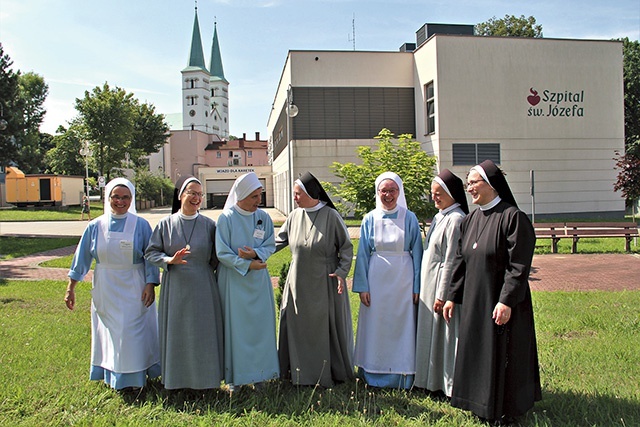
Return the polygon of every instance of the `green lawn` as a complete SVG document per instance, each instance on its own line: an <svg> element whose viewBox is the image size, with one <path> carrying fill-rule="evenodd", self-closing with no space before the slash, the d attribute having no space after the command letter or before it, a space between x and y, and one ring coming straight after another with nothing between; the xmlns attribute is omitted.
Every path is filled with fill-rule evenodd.
<svg viewBox="0 0 640 427"><path fill-rule="evenodd" d="M68 206L60 209L54 209L50 207L46 208L26 208L0 209L0 222L5 221L15 221L19 222L26 221L65 221L80 220L81 216L81 206ZM103 204L99 202L91 202L91 217L95 218L103 213Z"/></svg>
<svg viewBox="0 0 640 427"><path fill-rule="evenodd" d="M281 426L313 425L318 426L485 426L469 413L450 407L446 401L434 399L419 391L377 390L354 381L328 389L297 387L275 381L259 392L244 387L231 395L223 391L167 393L157 381L152 383L145 396L137 398L120 394L100 383L88 381L90 346L90 284L82 281L77 288L77 308L72 313L61 302L66 284L60 281L2 281L0 287L0 426L59 426L63 425L104 426L120 425ZM543 398L519 423L524 426L640 426L640 291L624 292L533 292L543 392ZM352 293L351 298L355 325L359 306L357 296Z"/></svg>

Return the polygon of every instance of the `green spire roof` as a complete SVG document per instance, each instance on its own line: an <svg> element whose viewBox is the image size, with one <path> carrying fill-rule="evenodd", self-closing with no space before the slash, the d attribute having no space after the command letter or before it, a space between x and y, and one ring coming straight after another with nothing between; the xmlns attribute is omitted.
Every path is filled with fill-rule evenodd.
<svg viewBox="0 0 640 427"><path fill-rule="evenodd" d="M196 8L193 31L190 54L189 60L188 64L187 69L193 69L191 68L201 69L207 71L205 64L202 44L197 13L197 8Z"/></svg>
<svg viewBox="0 0 640 427"><path fill-rule="evenodd" d="M211 53L210 69L210 73L212 77L217 77L221 80L226 81L224 74L223 66L221 56L218 40L217 31L217 23L214 23L214 32Z"/></svg>

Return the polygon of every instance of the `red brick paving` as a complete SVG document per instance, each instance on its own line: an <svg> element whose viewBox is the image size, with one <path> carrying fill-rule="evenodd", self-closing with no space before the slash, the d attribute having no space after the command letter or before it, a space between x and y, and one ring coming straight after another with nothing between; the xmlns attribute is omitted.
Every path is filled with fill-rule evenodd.
<svg viewBox="0 0 640 427"><path fill-rule="evenodd" d="M640 254L556 254L534 256L530 278L531 290L548 291L564 290L562 291L617 290L640 290ZM60 268L42 268L39 264L50 259L65 256L73 253L76 247L73 246L0 262L0 278L8 279L37 280L45 279L66 281L68 270ZM91 282L91 271L83 280ZM272 282L277 285L277 277L273 277Z"/></svg>

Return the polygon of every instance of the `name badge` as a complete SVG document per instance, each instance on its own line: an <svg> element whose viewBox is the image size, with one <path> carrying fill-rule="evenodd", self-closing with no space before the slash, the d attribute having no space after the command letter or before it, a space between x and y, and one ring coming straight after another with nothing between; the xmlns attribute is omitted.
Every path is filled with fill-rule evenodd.
<svg viewBox="0 0 640 427"><path fill-rule="evenodd" d="M265 230L255 229L254 232L253 237L259 239L264 239L265 234Z"/></svg>
<svg viewBox="0 0 640 427"><path fill-rule="evenodd" d="M132 250L133 248L133 241L120 240L120 249L123 250Z"/></svg>

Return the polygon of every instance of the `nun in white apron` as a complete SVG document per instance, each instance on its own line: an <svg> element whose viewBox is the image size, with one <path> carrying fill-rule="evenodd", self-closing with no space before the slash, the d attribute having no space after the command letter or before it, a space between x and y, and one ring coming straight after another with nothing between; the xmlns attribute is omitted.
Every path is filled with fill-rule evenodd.
<svg viewBox="0 0 640 427"><path fill-rule="evenodd" d="M362 222L352 291L359 293L361 300L355 350L355 363L358 368L358 373L370 386L396 388L410 388L413 383L415 368L416 305L420 288L420 267L422 256L422 241L418 220L414 213L407 209L402 182L397 173L385 172L376 178L376 209L368 213Z"/></svg>
<svg viewBox="0 0 640 427"><path fill-rule="evenodd" d="M96 263L93 279L91 314L91 361L90 380L101 380L116 390L143 387L148 379L160 376L160 357L158 339L158 327L154 288L159 282L159 269L144 260L144 253L152 231L147 221L135 214L135 190L131 182L123 178L116 178L108 183L105 192L105 213L89 223L76 249L69 275L69 282L65 298L66 306L72 310L75 305L75 286L88 272L94 259Z"/></svg>

